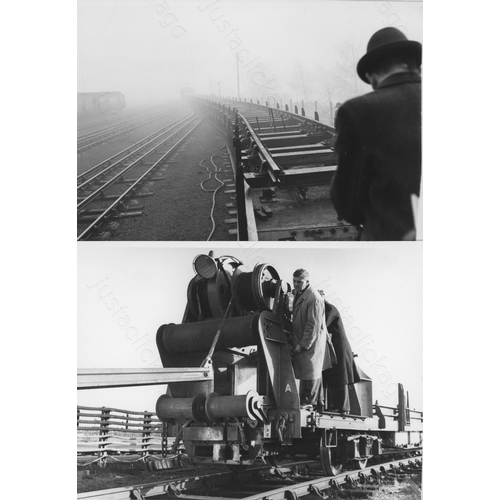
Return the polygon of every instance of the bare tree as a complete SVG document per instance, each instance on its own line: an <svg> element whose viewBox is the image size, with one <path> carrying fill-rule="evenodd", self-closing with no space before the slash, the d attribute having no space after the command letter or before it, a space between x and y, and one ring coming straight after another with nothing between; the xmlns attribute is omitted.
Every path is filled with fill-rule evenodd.
<svg viewBox="0 0 500 500"><path fill-rule="evenodd" d="M359 78L357 74L356 67L360 57L361 51L359 47L355 44L352 39L344 41L338 49L341 58L335 67L335 75L331 83L338 98L343 101L350 98L356 97L367 90L366 86Z"/></svg>
<svg viewBox="0 0 500 500"><path fill-rule="evenodd" d="M308 79L308 72L304 67L300 60L297 60L291 75L290 84L295 91L299 93L299 98L304 97L305 102L309 102L310 83Z"/></svg>

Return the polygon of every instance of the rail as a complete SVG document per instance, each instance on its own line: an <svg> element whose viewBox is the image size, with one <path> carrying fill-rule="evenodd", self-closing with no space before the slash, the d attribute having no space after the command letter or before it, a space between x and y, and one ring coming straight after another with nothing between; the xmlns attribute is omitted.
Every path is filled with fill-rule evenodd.
<svg viewBox="0 0 500 500"><path fill-rule="evenodd" d="M136 180L120 195L84 230L79 235L77 239L79 241L89 238L108 218L112 216L116 209L121 206L125 199L134 193L143 182L150 177L153 173L193 132L200 125L201 121L197 121L180 139L176 140L175 144L168 149L160 158L153 163L153 165ZM124 173L130 170L140 162L138 160L128 166L114 177L96 190L86 198L77 204L77 209L80 210L92 201L99 198L107 188L122 179ZM182 131L196 121L195 118L183 125L171 136L163 141L164 143L172 137Z"/></svg>
<svg viewBox="0 0 500 500"><path fill-rule="evenodd" d="M108 456L119 454L137 454L144 457L154 453L161 453L162 423L157 417L155 413L146 411L142 412L106 407L77 406L77 455L96 455L100 461L104 461Z"/></svg>
<svg viewBox="0 0 500 500"><path fill-rule="evenodd" d="M279 103L276 103L276 107L260 104L257 100L256 104L252 99L246 100L224 99L225 104L223 104L221 108L233 113L237 110L236 105L243 105L250 109L260 110L270 114L277 113L278 118L282 115L293 118L304 125L314 128L325 130L331 133L335 133L335 129L333 125L329 125L320 121L318 112L314 111L314 118L305 117L305 111L303 107L301 109L301 113L299 113L298 106L294 106L294 111L291 110L287 103L284 107L280 107ZM195 100L212 103L217 105L221 103L207 96L200 95L190 97Z"/></svg>
<svg viewBox="0 0 500 500"><path fill-rule="evenodd" d="M275 108L250 101L238 101L198 96L191 96L191 102L196 112L207 117L226 134L232 152L238 220L238 239L271 241L282 240L312 241L327 240L354 240L359 236L359 228L342 220L334 209L329 196L329 186L337 169L337 160L334 144L336 132L334 127L320 121L316 111L314 118L306 117L302 108L302 114L292 111L286 104L283 109L277 104Z"/></svg>
<svg viewBox="0 0 500 500"><path fill-rule="evenodd" d="M213 379L213 375L212 370L204 368L192 367L184 367L182 368L157 368L135 369L79 369L77 373L77 386L78 390L87 389L110 388L152 385L164 385L177 382L188 382L205 381Z"/></svg>
<svg viewBox="0 0 500 500"><path fill-rule="evenodd" d="M188 113L181 118L157 130L149 135L99 163L83 172L77 176L77 182L81 182L78 186L79 190L83 185L83 183L90 179L90 176L100 169L111 165L113 160L119 160L116 163L122 162L124 158L119 158L125 155L129 155L130 153L139 151L141 149L164 132L169 130L183 119L189 117Z"/></svg>
<svg viewBox="0 0 500 500"><path fill-rule="evenodd" d="M422 455L371 466L361 470L344 472L332 477L311 478L306 476L301 481L294 464L290 464L293 480L284 482L276 478L285 478L281 467L264 467L252 468L237 475L237 490L224 491L223 487L236 477L230 472L225 472L167 480L78 494L78 499L123 500L134 498L151 498L163 494L162 498L184 498L188 499L217 498L239 498L247 500L287 500L313 496L320 499L332 498L338 494L352 494L357 497L361 494L373 494L378 485L385 480L392 480L422 473ZM266 471L268 479L274 478L263 488L258 488L258 493L249 494L243 490L250 483L256 487ZM274 481L275 487L271 487Z"/></svg>

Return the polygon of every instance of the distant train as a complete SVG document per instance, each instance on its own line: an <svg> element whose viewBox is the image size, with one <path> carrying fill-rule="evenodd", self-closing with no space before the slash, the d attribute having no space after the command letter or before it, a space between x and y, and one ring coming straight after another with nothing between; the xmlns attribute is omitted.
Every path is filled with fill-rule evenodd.
<svg viewBox="0 0 500 500"><path fill-rule="evenodd" d="M88 93L77 93L77 105L78 115L82 115L102 113L118 112L122 110L126 107L126 103L124 94L120 92L92 92Z"/></svg>
<svg viewBox="0 0 500 500"><path fill-rule="evenodd" d="M180 97L183 98L187 97L188 96L193 95L195 94L195 90L193 88L189 87L185 87L181 89L180 93Z"/></svg>
<svg viewBox="0 0 500 500"><path fill-rule="evenodd" d="M273 460L286 456L320 456L324 472L333 476L347 463L360 468L365 466L368 459L389 450L419 451L422 441L422 412L409 409L403 386L398 384L398 407L382 406L372 402L372 380L358 368L362 379L350 387L351 415L322 409L302 409L299 405L299 393L290 350L291 332L287 299L291 286L281 279L276 269L268 264L259 264L252 271L236 258L229 256L198 255L193 262L194 275L187 288L187 303L182 323L162 325L157 332L157 343L163 367L206 367L208 380L201 382L182 382L169 384L167 393L158 399L156 409L159 419L166 423L167 436L182 439L187 453L194 463L224 464L234 468L244 468L258 459Z"/></svg>

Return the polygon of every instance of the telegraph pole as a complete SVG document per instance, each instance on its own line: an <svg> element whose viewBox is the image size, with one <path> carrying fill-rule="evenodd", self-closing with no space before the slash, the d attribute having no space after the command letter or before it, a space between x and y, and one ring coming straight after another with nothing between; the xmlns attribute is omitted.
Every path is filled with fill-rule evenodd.
<svg viewBox="0 0 500 500"><path fill-rule="evenodd" d="M190 51L191 58L192 74L192 86L194 87L195 80L194 71L193 49L193 47L191 46L189 47Z"/></svg>
<svg viewBox="0 0 500 500"><path fill-rule="evenodd" d="M235 54L236 60L237 78L237 94L239 100L240 98L240 93L239 74L239 58L238 54L239 53Z"/></svg>

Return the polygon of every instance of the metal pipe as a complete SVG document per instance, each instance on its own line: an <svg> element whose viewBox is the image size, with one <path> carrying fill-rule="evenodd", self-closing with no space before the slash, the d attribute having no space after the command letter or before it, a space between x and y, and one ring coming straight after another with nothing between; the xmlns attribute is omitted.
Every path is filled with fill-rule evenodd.
<svg viewBox="0 0 500 500"><path fill-rule="evenodd" d="M157 415L160 420L165 421L169 419L173 419L194 418L192 408L193 402L193 398L173 398L165 394L158 398L155 410Z"/></svg>
<svg viewBox="0 0 500 500"><path fill-rule="evenodd" d="M163 325L161 335L163 345L169 354L173 354L195 352L208 352L217 332L220 328L223 319L215 319L198 322L181 324L177 325L173 324ZM245 347L257 343L253 332L257 332L259 312L253 315L226 319L217 344L219 349L223 349L233 347Z"/></svg>
<svg viewBox="0 0 500 500"><path fill-rule="evenodd" d="M193 419L198 422L215 422L223 418L232 417L245 417L254 420L258 420L267 418L262 411L262 398L256 391L249 391L246 395L230 396L220 396L216 393L212 393L207 396L204 394L198 394L191 398L173 398L167 395L163 395L157 400L156 407L156 414L161 421L166 421L170 419L182 420L185 419Z"/></svg>
<svg viewBox="0 0 500 500"><path fill-rule="evenodd" d="M216 421L222 418L231 417L250 417L247 407L248 395L238 396L220 396L215 393L211 393L207 398L205 406L206 415L210 421Z"/></svg>

